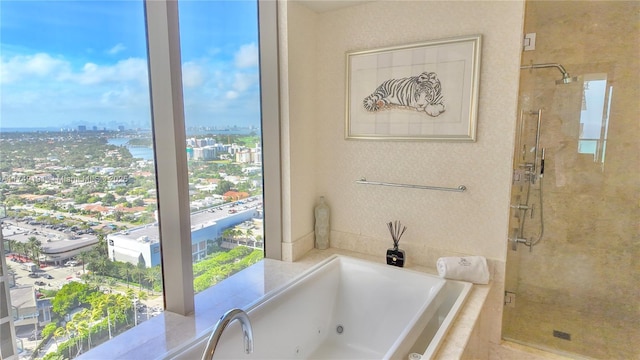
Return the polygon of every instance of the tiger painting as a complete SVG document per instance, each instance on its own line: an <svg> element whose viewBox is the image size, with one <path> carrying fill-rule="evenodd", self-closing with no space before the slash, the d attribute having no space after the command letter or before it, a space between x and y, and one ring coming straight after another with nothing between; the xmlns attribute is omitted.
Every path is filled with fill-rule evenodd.
<svg viewBox="0 0 640 360"><path fill-rule="evenodd" d="M438 116L445 111L445 107L441 90L441 84L435 72L424 72L419 75L405 78L386 80L370 95L363 100L363 105L366 110L372 112L394 107L414 108L417 111L423 111L430 116L434 117Z"/></svg>

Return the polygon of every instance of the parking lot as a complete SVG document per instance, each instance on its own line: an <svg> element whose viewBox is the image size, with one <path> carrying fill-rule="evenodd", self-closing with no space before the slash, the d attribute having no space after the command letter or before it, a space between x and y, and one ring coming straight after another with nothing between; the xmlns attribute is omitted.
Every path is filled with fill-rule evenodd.
<svg viewBox="0 0 640 360"><path fill-rule="evenodd" d="M21 266L22 264L18 261L13 261L12 255L6 256L8 267L13 270L16 275L15 280L17 286L24 285L32 285L37 288L52 289L58 289L67 282L72 279L80 276L82 272L82 266L80 265L65 267L67 266L49 266L39 269L32 273Z"/></svg>
<svg viewBox="0 0 640 360"><path fill-rule="evenodd" d="M38 289L58 290L66 283L77 280L82 276L83 266L76 261L69 261L71 266L46 266L32 273L22 268L19 262L12 261L12 254L6 256L8 266L15 274L15 278L16 286L31 285ZM163 305L162 296L155 295L149 298L150 299L144 302L157 311Z"/></svg>

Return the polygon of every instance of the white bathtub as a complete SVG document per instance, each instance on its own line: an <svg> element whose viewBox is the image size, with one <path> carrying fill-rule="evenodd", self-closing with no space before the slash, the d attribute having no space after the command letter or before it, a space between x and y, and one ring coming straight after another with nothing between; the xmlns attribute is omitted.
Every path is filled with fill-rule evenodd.
<svg viewBox="0 0 640 360"><path fill-rule="evenodd" d="M406 359L410 351L424 354L422 359L429 359L433 355L469 291L472 284L447 281L433 275L347 257L335 255L315 266L282 288L267 295L246 309L252 323L254 338L254 352L248 355L244 353L242 337L238 321L231 323L222 336L214 355L215 359ZM209 334L204 334L200 338L169 355L167 359L199 359L206 345Z"/></svg>

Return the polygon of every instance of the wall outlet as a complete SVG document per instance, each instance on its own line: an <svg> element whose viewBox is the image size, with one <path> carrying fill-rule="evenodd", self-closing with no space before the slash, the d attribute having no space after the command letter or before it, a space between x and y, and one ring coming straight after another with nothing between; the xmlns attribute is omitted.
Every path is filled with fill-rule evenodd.
<svg viewBox="0 0 640 360"><path fill-rule="evenodd" d="M507 307L511 308L515 308L516 293L513 292L505 291L504 301L504 305Z"/></svg>

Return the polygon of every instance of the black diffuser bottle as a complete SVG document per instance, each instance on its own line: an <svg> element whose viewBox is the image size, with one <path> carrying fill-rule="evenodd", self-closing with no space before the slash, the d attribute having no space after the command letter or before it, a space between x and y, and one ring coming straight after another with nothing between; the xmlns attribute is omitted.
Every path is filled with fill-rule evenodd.
<svg viewBox="0 0 640 360"><path fill-rule="evenodd" d="M388 265L392 265L400 267L404 267L405 258L405 254L404 250L399 249L398 246L401 237L404 233L407 227L401 225L399 221L387 223L389 230L391 234L394 246L388 249L386 253L386 261ZM402 230L400 227L402 226Z"/></svg>

